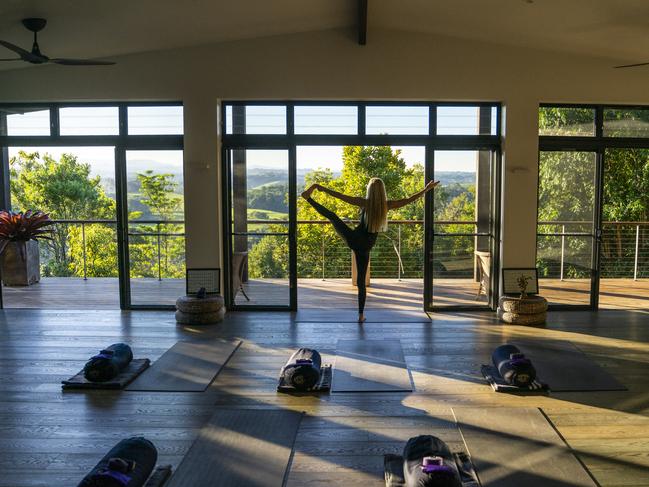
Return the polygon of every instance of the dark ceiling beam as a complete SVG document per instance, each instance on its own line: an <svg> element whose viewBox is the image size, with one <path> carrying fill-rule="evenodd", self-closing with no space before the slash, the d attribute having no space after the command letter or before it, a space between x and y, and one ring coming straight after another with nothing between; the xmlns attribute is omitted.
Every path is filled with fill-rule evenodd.
<svg viewBox="0 0 649 487"><path fill-rule="evenodd" d="M368 6L368 0L358 0L358 41L359 45L365 45L367 40L367 28Z"/></svg>

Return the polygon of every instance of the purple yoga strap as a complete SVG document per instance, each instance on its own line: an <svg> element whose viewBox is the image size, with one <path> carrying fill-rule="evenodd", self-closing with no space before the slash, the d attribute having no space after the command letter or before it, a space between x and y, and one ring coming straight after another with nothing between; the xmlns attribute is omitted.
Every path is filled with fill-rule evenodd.
<svg viewBox="0 0 649 487"><path fill-rule="evenodd" d="M116 480L121 484L125 486L131 481L131 477L123 473L113 470L107 468L99 471L97 475L101 477L108 477L112 478Z"/></svg>
<svg viewBox="0 0 649 487"><path fill-rule="evenodd" d="M531 365L531 361L529 359L525 358L517 358L519 359L514 359L510 361L510 364L514 366Z"/></svg>
<svg viewBox="0 0 649 487"><path fill-rule="evenodd" d="M422 472L431 474L433 473L444 474L453 474L454 472L452 468L446 465L438 465L432 464L430 465L422 465Z"/></svg>
<svg viewBox="0 0 649 487"><path fill-rule="evenodd" d="M92 357L91 356L91 360L96 359L108 359L108 360L113 358L113 354L108 354L101 352L101 353Z"/></svg>

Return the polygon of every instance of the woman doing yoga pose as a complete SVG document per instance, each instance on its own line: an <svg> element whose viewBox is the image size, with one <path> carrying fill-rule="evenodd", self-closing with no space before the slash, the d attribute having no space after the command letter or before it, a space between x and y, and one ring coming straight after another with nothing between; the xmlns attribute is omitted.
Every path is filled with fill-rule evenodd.
<svg viewBox="0 0 649 487"><path fill-rule="evenodd" d="M416 200L435 187L439 182L430 182L420 191L406 198L388 201L384 184L380 178L372 178L368 184L365 198L346 195L325 187L319 184L313 184L302 193L302 197L319 213L331 222L335 230L353 252L356 260L358 298L359 322L365 321L364 309L366 298L366 273L368 268L371 250L376 242L378 234L387 230L387 214L388 210L400 208ZM360 222L355 228L351 228L333 212L311 198L312 194L315 190L319 190L350 204L360 208Z"/></svg>

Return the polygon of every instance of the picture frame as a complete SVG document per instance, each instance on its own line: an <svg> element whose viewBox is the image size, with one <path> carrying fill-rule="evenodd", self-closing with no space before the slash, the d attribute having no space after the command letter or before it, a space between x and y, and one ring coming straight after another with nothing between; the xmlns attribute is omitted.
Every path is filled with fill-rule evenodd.
<svg viewBox="0 0 649 487"><path fill-rule="evenodd" d="M204 287L206 290L206 294L220 294L220 268L188 268L186 271L186 294L189 296L197 294L200 288Z"/></svg>
<svg viewBox="0 0 649 487"><path fill-rule="evenodd" d="M503 294L520 294L521 292L517 281L520 276L530 277L526 291L526 294L538 294L539 290L538 285L538 273L537 268L502 268Z"/></svg>

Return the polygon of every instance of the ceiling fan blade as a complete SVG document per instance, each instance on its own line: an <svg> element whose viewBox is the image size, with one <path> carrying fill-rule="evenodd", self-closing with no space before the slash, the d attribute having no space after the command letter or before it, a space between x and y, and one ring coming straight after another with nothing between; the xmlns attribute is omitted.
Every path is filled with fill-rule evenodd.
<svg viewBox="0 0 649 487"><path fill-rule="evenodd" d="M614 68L618 69L619 68L626 68L644 66L649 65L649 62L643 62L645 63L640 63L625 65L615 66Z"/></svg>
<svg viewBox="0 0 649 487"><path fill-rule="evenodd" d="M101 61L82 59L53 58L49 60L50 62L63 65L79 66L106 65L113 65L117 63L110 61Z"/></svg>
<svg viewBox="0 0 649 487"><path fill-rule="evenodd" d="M20 55L21 57L32 56L32 53L22 48L11 43L6 41L0 40L0 45L1 45L10 50Z"/></svg>
<svg viewBox="0 0 649 487"><path fill-rule="evenodd" d="M11 43L6 41L0 40L0 44L10 50L19 54L21 59L25 61L37 64L43 63L47 58L38 55L26 50L19 47Z"/></svg>

